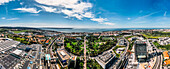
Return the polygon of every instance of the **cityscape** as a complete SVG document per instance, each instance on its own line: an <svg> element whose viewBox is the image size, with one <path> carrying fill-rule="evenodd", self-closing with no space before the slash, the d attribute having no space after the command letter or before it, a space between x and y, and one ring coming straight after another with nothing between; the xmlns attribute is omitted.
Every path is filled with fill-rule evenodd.
<svg viewBox="0 0 170 69"><path fill-rule="evenodd" d="M166 0L1 0L0 3L0 69L170 69L170 17L169 11L170 9L170 1Z"/></svg>
<svg viewBox="0 0 170 69"><path fill-rule="evenodd" d="M0 60L1 69L138 69L136 68L143 69L168 69L169 67L170 61L169 57L170 41L169 35L170 29L161 29L131 30L114 31L98 32L73 32L71 33L61 32L46 30L31 28L6 27L2 27L0 30L1 34L0 35Z"/></svg>

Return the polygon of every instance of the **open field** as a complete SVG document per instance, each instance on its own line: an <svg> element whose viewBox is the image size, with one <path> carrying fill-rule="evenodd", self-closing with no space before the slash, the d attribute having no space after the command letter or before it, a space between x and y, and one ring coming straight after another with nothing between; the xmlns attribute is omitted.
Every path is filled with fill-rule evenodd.
<svg viewBox="0 0 170 69"><path fill-rule="evenodd" d="M18 33L25 32L29 30L22 30L20 31L13 31L11 32Z"/></svg>
<svg viewBox="0 0 170 69"><path fill-rule="evenodd" d="M149 38L155 38L156 39L160 37L170 37L170 32L153 32L151 33L141 33L144 37Z"/></svg>

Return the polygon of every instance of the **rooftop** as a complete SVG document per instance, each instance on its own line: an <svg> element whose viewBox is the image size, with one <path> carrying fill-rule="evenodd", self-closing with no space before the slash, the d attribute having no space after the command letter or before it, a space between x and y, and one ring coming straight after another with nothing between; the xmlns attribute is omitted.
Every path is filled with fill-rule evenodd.
<svg viewBox="0 0 170 69"><path fill-rule="evenodd" d="M64 60L70 59L70 55L68 54L63 50L61 50L57 51L57 52L63 61Z"/></svg>
<svg viewBox="0 0 170 69"><path fill-rule="evenodd" d="M6 40L2 42L0 42L0 51L6 51L12 48L17 46L20 42L11 40Z"/></svg>
<svg viewBox="0 0 170 69"><path fill-rule="evenodd" d="M114 58L115 54L113 54L109 52L104 52L103 54L98 56L97 58L96 56L97 61L105 65L106 64L113 58Z"/></svg>
<svg viewBox="0 0 170 69"><path fill-rule="evenodd" d="M0 64L1 64L7 69L11 69L19 62L21 61L19 59L12 56L13 55L9 55L1 59L0 60Z"/></svg>
<svg viewBox="0 0 170 69"><path fill-rule="evenodd" d="M13 51L14 54L19 55L22 53L22 50L15 49L17 50Z"/></svg>

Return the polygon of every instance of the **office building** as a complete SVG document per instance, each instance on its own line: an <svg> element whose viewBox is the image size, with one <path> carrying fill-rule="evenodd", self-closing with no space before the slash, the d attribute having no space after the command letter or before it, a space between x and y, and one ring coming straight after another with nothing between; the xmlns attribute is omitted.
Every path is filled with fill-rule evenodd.
<svg viewBox="0 0 170 69"><path fill-rule="evenodd" d="M64 50L58 50L57 52L58 58L59 56L59 61L62 67L67 67L69 65L71 56Z"/></svg>
<svg viewBox="0 0 170 69"><path fill-rule="evenodd" d="M146 41L142 40L137 40L135 43L135 59L137 59L139 63L140 62L146 61L147 57L148 58L147 45Z"/></svg>
<svg viewBox="0 0 170 69"><path fill-rule="evenodd" d="M111 53L112 52L105 52L101 55L100 55L94 59L102 66L102 68L106 69L110 67L113 63L116 57L116 55Z"/></svg>

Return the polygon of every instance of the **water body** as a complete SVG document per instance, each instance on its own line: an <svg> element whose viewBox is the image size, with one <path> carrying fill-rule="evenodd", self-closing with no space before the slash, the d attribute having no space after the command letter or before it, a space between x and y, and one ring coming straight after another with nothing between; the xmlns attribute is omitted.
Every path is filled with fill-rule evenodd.
<svg viewBox="0 0 170 69"><path fill-rule="evenodd" d="M39 29L45 30L49 30L53 31L64 32L68 33L73 32L97 32L110 31L115 31L128 30L133 30L146 29L170 29L170 28L108 28L104 29L96 28L41 28Z"/></svg>

